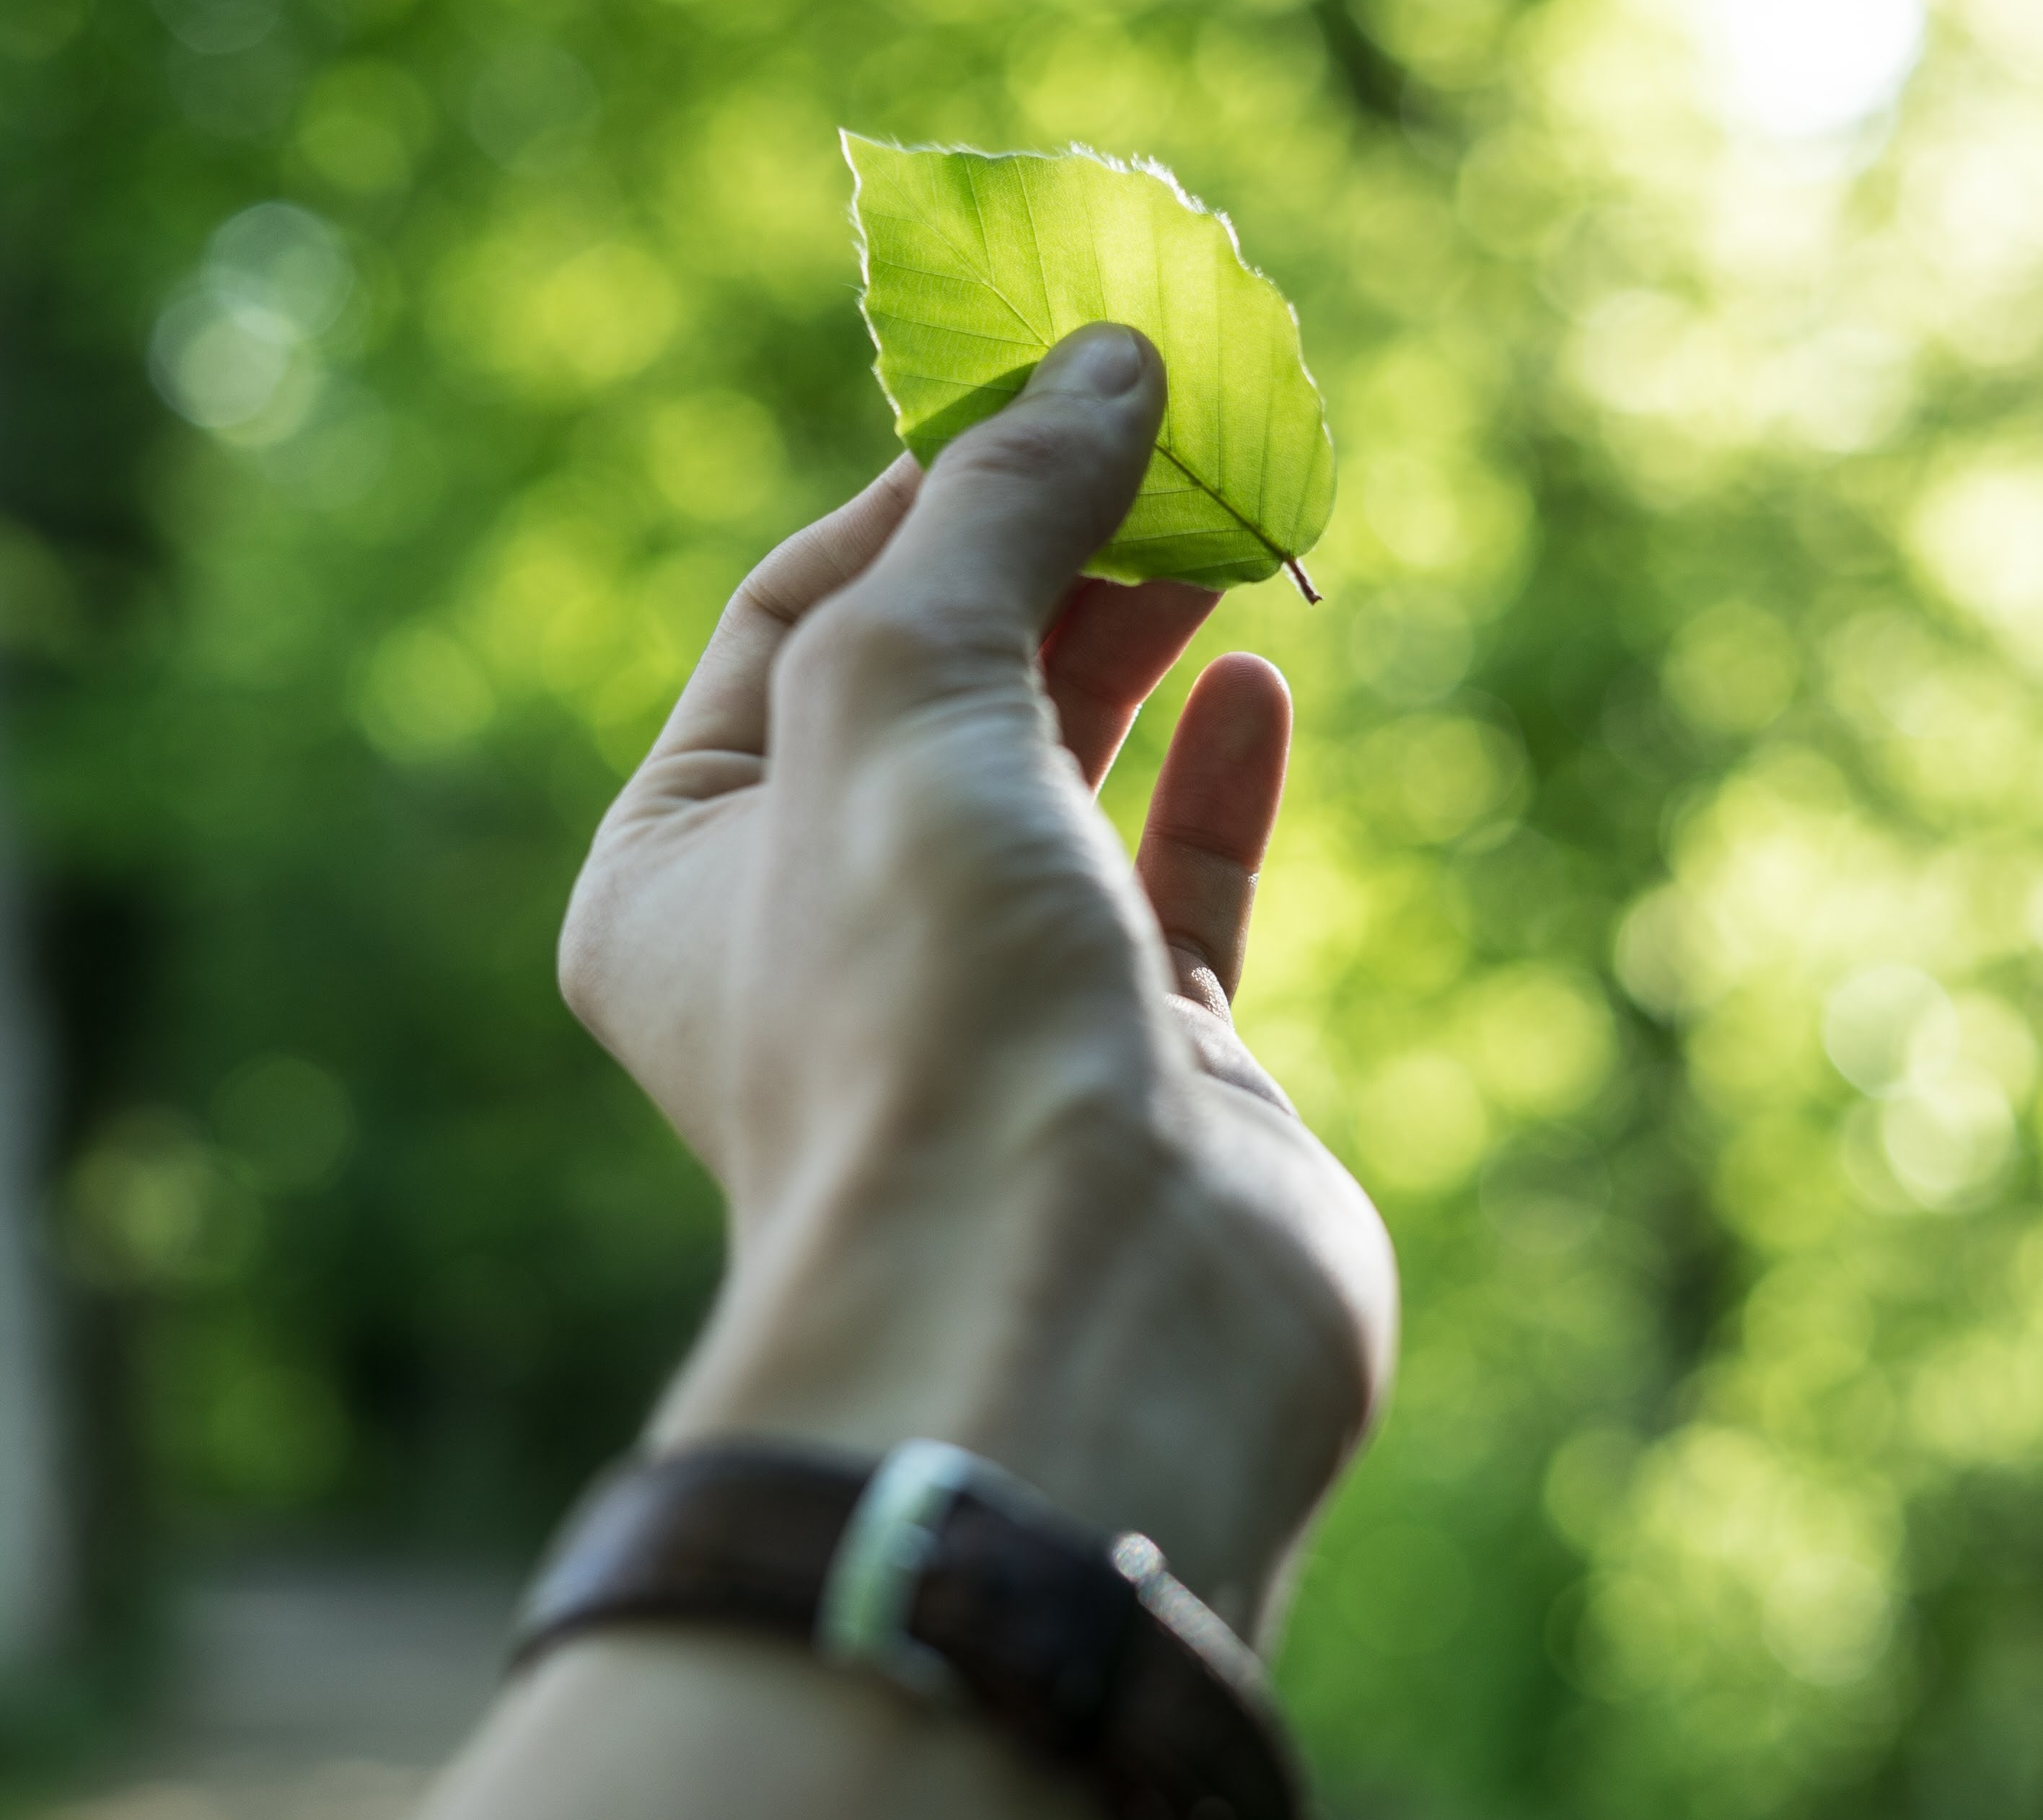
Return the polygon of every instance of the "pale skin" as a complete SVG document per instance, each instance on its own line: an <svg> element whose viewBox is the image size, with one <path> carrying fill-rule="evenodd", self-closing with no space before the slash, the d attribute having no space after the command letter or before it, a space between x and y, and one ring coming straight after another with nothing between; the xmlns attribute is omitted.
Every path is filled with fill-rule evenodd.
<svg viewBox="0 0 2043 1820"><path fill-rule="evenodd" d="M660 739L600 828L563 931L562 975L568 1000L715 1174L729 1197L731 1266L715 1315L649 1425L654 1450L734 1432L812 1437L872 1454L915 1435L953 1440L1009 1467L1076 1514L1154 1537L1180 1577L1245 1634L1267 1634L1301 1535L1382 1402L1394 1344L1397 1285L1388 1242L1366 1197L1300 1121L1232 1029L1255 879L1278 812L1290 726L1284 682L1259 658L1223 657L1194 685L1162 768L1133 876L1093 798L1139 708L1213 606L1214 596L1171 582L1127 588L1075 579L1133 498L1162 415L1166 377L1154 350L1133 331L1095 324L1054 349L1014 405L953 444L924 478L907 459L771 555L738 592ZM1104 1810L1077 1777L1029 1760L989 1729L766 1638L680 1628L570 1643L510 1688L429 1805L430 1820L631 1820L1088 1816Z"/></svg>

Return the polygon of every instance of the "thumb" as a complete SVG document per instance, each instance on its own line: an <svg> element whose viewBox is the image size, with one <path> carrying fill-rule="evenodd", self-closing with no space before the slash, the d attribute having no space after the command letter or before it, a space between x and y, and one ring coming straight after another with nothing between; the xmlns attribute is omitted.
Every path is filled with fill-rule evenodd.
<svg viewBox="0 0 2043 1820"><path fill-rule="evenodd" d="M1049 351L1013 404L954 442L938 459L887 555L916 576L917 592L933 612L979 614L1025 634L1032 652L1076 573L1125 518L1150 459L1165 407L1166 377L1160 355L1137 330L1102 322L1078 330Z"/></svg>
<svg viewBox="0 0 2043 1820"><path fill-rule="evenodd" d="M876 563L797 632L783 682L807 695L813 687L859 719L887 719L948 690L966 672L983 677L987 659L1023 674L1075 574L1125 519L1150 460L1163 412L1167 382L1160 355L1137 331L1103 322L1082 328L1049 351L1012 404L951 443L933 466L911 508Z"/></svg>

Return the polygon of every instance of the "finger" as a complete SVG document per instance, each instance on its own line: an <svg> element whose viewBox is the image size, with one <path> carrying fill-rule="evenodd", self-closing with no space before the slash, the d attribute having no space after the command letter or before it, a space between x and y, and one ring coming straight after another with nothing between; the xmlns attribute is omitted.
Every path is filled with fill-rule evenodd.
<svg viewBox="0 0 2043 1820"><path fill-rule="evenodd" d="M773 657L792 628L809 609L858 577L877 556L913 503L923 477L913 457L903 454L850 501L790 537L768 555L742 583L724 611L654 749L655 757L696 751L762 755L767 736L768 680Z"/></svg>
<svg viewBox="0 0 2043 1820"><path fill-rule="evenodd" d="M1049 634L1043 649L1044 684L1059 717L1064 742L1075 756L1088 784L1096 790L1112 765L1142 703L1178 659L1220 596L1215 592L1179 582L1155 580L1129 588L1102 580L1081 581Z"/></svg>
<svg viewBox="0 0 2043 1820"><path fill-rule="evenodd" d="M1143 336L1117 324L1094 324L1064 339L1043 359L1014 404L955 441L933 464L912 508L878 561L808 629L782 668L787 687L803 697L803 719L824 708L832 722L883 725L961 684L998 675L1025 680L1048 625L1079 569L1125 517L1151 456L1163 409L1165 381L1160 357Z"/></svg>
<svg viewBox="0 0 2043 1820"><path fill-rule="evenodd" d="M1287 760L1291 721L1290 696L1280 672L1261 658L1239 653L1216 660L1196 682L1167 753L1139 849L1136 868L1176 964L1181 991L1223 1017L1240 980L1256 879L1277 817Z"/></svg>

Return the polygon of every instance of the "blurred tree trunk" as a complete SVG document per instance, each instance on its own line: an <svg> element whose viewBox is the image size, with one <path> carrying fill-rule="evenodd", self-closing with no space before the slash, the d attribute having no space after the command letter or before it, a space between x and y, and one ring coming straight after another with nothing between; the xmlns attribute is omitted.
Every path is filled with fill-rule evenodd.
<svg viewBox="0 0 2043 1820"><path fill-rule="evenodd" d="M72 1570L61 1492L59 1400L48 1289L38 1240L43 1117L48 1073L29 991L10 833L0 825L0 1678L29 1668L54 1646L71 1608Z"/></svg>

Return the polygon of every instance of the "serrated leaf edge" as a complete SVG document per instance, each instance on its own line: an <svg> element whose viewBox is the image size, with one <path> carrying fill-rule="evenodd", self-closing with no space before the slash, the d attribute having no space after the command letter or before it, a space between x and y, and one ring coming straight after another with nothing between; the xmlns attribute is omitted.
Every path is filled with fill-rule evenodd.
<svg viewBox="0 0 2043 1820"><path fill-rule="evenodd" d="M1087 157L1118 173L1144 174L1163 183L1181 205L1194 213L1209 216L1221 224L1237 263L1249 274L1271 287L1291 321L1299 366L1321 404L1319 428L1331 459L1336 458L1320 387L1304 359L1302 328L1295 307L1282 286L1246 259L1231 216L1190 193L1171 168L1156 159L1136 154L1126 161L1075 140L1059 152L1022 150L991 153L963 143L918 142L910 144L861 134L839 127L840 148L854 181L847 209L858 259L861 286L858 308L876 351L873 374L898 423L903 410L880 368L885 350L867 304L872 285L869 246L858 205L864 180L850 151L852 140L906 153L964 154L990 160L1029 157L1046 161L1073 155ZM1309 600L1317 599L1297 565L1301 552L1289 553L1160 443L1152 445L1171 465L1257 538L1282 567L1291 569Z"/></svg>

